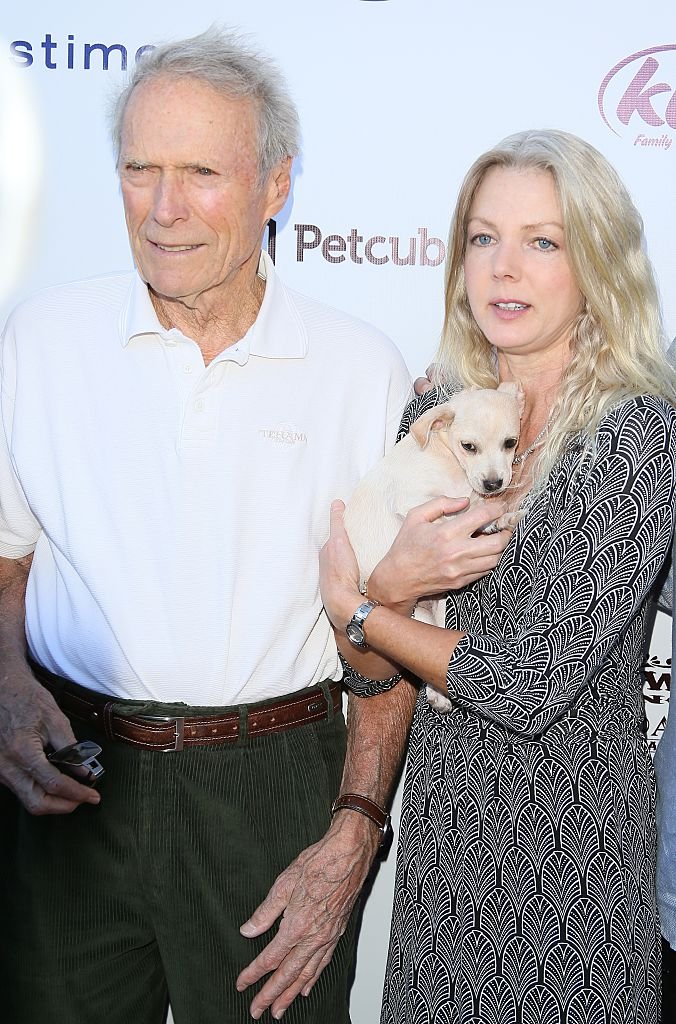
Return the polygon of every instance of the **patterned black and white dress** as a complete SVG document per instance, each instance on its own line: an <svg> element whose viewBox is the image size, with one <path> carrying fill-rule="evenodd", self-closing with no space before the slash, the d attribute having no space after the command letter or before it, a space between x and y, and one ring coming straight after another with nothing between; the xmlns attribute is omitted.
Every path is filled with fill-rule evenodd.
<svg viewBox="0 0 676 1024"><path fill-rule="evenodd" d="M668 553L674 524L676 430L674 409L650 396L624 401L602 419L593 453L584 455L581 443L571 443L539 496L534 498L494 573L449 597L446 626L467 632L451 659L447 679L454 710L444 717L429 707L423 688L417 701L408 755L382 1024L654 1024L659 1018L660 939L655 897L654 775L646 744L642 683L648 593ZM440 399L433 391L410 407L404 426Z"/></svg>

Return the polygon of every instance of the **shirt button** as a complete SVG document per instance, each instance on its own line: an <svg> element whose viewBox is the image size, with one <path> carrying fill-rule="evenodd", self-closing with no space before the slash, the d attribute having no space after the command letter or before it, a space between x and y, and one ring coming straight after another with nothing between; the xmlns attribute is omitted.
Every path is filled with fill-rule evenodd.
<svg viewBox="0 0 676 1024"><path fill-rule="evenodd" d="M204 409L204 404L205 404L203 400L200 399L195 402L194 407L195 411L198 412L202 412Z"/></svg>
<svg viewBox="0 0 676 1024"><path fill-rule="evenodd" d="M192 371L192 366L188 364L186 364L183 368L183 372L186 374L190 374L194 371Z"/></svg>

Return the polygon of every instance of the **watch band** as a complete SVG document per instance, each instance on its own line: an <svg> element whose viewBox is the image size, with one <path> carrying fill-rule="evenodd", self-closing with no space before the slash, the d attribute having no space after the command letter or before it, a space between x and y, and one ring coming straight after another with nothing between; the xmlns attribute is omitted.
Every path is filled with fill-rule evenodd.
<svg viewBox="0 0 676 1024"><path fill-rule="evenodd" d="M352 793L340 794L334 801L331 810L332 817L339 810L347 809L359 812L367 817L376 824L381 833L380 846L384 844L391 828L391 817L386 811L373 801L361 795Z"/></svg>
<svg viewBox="0 0 676 1024"><path fill-rule="evenodd" d="M345 628L346 635L353 646L362 651L368 649L364 634L364 622L371 612L376 608L381 606L379 601L367 599L358 606Z"/></svg>

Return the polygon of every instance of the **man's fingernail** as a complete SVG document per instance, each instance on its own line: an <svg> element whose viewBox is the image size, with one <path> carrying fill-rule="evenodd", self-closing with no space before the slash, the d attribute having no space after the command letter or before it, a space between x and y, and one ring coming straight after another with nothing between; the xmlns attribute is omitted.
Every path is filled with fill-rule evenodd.
<svg viewBox="0 0 676 1024"><path fill-rule="evenodd" d="M251 1010L251 1017L255 1020L259 1020L262 1015L263 1011L264 1010Z"/></svg>
<svg viewBox="0 0 676 1024"><path fill-rule="evenodd" d="M272 1013L273 1018L278 1020L282 1018L286 1010L282 1009L281 1010L275 1011Z"/></svg>
<svg viewBox="0 0 676 1024"><path fill-rule="evenodd" d="M246 937L254 937L256 932L255 928L251 922L247 922L241 926L240 931L241 934Z"/></svg>

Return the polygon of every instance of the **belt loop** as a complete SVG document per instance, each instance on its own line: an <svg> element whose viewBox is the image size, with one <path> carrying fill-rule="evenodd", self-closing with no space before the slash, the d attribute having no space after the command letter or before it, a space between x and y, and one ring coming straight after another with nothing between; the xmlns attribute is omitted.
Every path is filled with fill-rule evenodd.
<svg viewBox="0 0 676 1024"><path fill-rule="evenodd" d="M113 728L113 715L114 701L107 701L103 708L103 718L104 732L107 739L111 741L115 739Z"/></svg>
<svg viewBox="0 0 676 1024"><path fill-rule="evenodd" d="M245 704L240 704L237 709L239 714L239 728L237 740L238 744L246 743L248 739L248 721L249 707Z"/></svg>
<svg viewBox="0 0 676 1024"><path fill-rule="evenodd" d="M334 717L334 710L333 697L330 690L331 685L331 681L327 680L323 680L319 685L325 697L327 706L327 721L331 722Z"/></svg>

